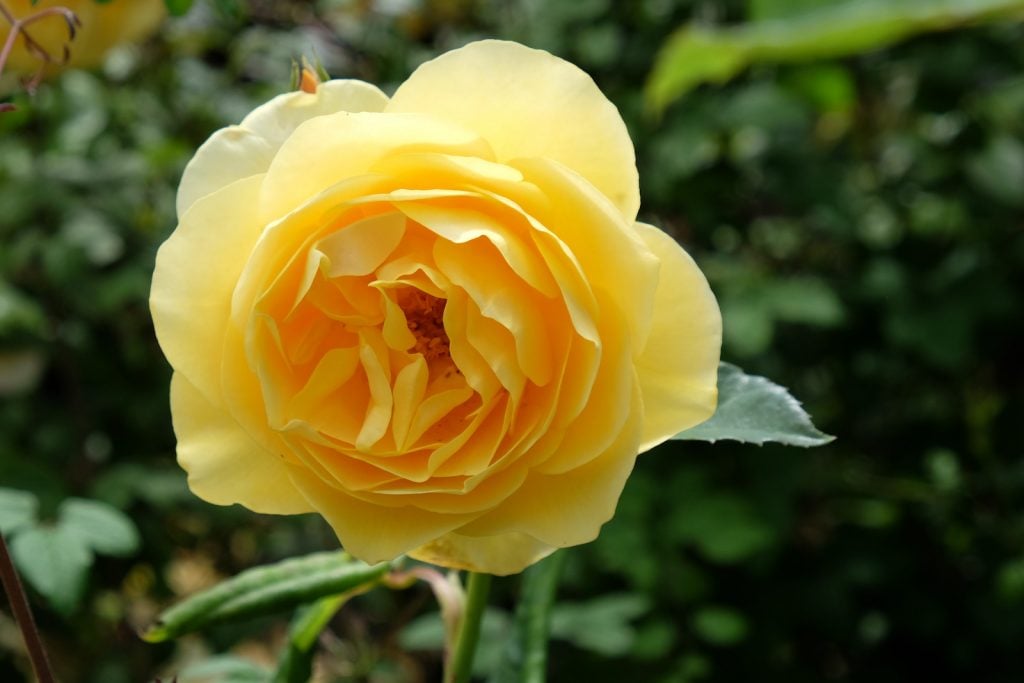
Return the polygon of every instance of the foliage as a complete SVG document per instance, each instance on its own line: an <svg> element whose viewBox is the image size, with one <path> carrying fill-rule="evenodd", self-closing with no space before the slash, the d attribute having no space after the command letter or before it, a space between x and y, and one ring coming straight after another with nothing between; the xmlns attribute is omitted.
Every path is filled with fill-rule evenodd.
<svg viewBox="0 0 1024 683"><path fill-rule="evenodd" d="M828 443L834 439L815 428L810 419L797 400L792 397L787 390L762 377L746 375L738 366L721 362L718 377L718 403L715 413L709 420L674 437L678 440L704 441L711 442L730 440L753 444L778 443L801 447L820 446Z"/></svg>
<svg viewBox="0 0 1024 683"><path fill-rule="evenodd" d="M226 3L199 0L146 47L115 50L100 73L68 72L0 118L0 483L38 499L38 519L56 519L63 500L102 500L130 517L143 542L130 558L96 554L77 609L63 615L34 586L36 611L62 681L229 680L271 674L286 624L279 618L225 624L176 644L147 645L136 638L164 606L246 568L336 546L331 534L317 518L270 518L204 504L190 495L173 461L173 437L166 404L168 374L152 339L146 301L154 249L174 225L173 189L185 160L206 135L287 86L291 58L315 52L332 74L397 84L425 57L482 35L503 36L553 51L583 66L620 107L637 142L645 218L675 233L707 272L725 313L725 357L791 388L835 443L817 450L673 441L641 457L613 519L594 543L567 554L558 598L571 626L593 602L618 649L553 624L548 680L764 681L979 679L1010 682L1024 675L1017 650L1024 633L1024 519L1019 506L1024 484L1017 433L1024 397L1017 343L1024 335L1018 302L1024 286L1024 29L1006 21L914 37L870 53L785 63L757 62L725 84L697 87L652 121L640 88L673 28L697 21L729 36L754 20L828 9L826 0L696 2L685 0L348 3L340 0ZM432 599L419 589L399 594L374 591L348 602L331 621L318 666L326 680L401 681L438 678L437 650L404 651ZM498 663L519 582L499 582L484 637ZM9 622L0 617L0 681L28 678Z"/></svg>
<svg viewBox="0 0 1024 683"><path fill-rule="evenodd" d="M759 62L802 62L856 54L887 45L918 33L952 28L966 23L1002 19L1024 13L1024 3L1019 0L912 0L897 3L875 0L844 0L775 18L723 30L690 26L684 27L671 37L660 54L647 87L647 96L652 106L660 110L703 81L723 82L731 78L749 64ZM761 2L752 14L772 15L771 6L789 4L785 2Z"/></svg>

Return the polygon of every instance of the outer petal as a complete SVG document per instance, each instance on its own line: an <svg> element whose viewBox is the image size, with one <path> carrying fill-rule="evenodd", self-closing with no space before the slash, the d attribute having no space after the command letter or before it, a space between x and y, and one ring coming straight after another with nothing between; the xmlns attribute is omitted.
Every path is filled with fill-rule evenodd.
<svg viewBox="0 0 1024 683"><path fill-rule="evenodd" d="M184 171L179 188L176 208L180 218L196 200L244 177L266 172L281 145L300 124L312 118L342 111L351 112L379 112L386 106L388 98L374 86L358 80L333 80L320 84L316 93L290 92L278 96L254 110L240 124L219 130L200 147Z"/></svg>
<svg viewBox="0 0 1024 683"><path fill-rule="evenodd" d="M353 498L342 491L327 484L315 474L303 466L291 467L291 474L296 484L314 507L331 525L346 550L354 556L368 563L390 560L449 532L471 519L473 515L432 513L412 506L385 508Z"/></svg>
<svg viewBox="0 0 1024 683"><path fill-rule="evenodd" d="M583 70L548 53L510 42L486 40L444 54L420 66L395 94L385 111L435 114L475 130L492 145L499 162L521 157L550 157L581 174L612 200L628 222L634 220L639 206L639 188L634 149L621 115Z"/></svg>
<svg viewBox="0 0 1024 683"><path fill-rule="evenodd" d="M171 404L174 428L178 443L177 451L179 464L188 472L188 485L194 493L208 502L224 505L239 503L257 512L276 514L296 514L314 511L306 499L292 484L286 467L278 456L266 450L249 436L227 412L211 403L180 373L174 373L171 384Z"/></svg>
<svg viewBox="0 0 1024 683"><path fill-rule="evenodd" d="M221 352L226 327L229 323L232 293L261 230L256 214L262 175L235 182L200 200L183 216L180 225L158 251L150 296L150 307L158 340L172 367L187 378L212 403L221 404Z"/></svg>
<svg viewBox="0 0 1024 683"><path fill-rule="evenodd" d="M501 575L514 574L549 555L557 549L525 534L515 532L485 537L473 537L451 532L407 554L415 559L452 568Z"/></svg>
<svg viewBox="0 0 1024 683"><path fill-rule="evenodd" d="M703 422L714 413L717 401L717 370L720 357L722 330L721 315L715 298L704 276L690 256L666 233L650 225L636 223L637 230L649 247L661 260L660 276L655 298L655 315L647 343L636 363L644 405L643 450L649 449L679 432Z"/></svg>

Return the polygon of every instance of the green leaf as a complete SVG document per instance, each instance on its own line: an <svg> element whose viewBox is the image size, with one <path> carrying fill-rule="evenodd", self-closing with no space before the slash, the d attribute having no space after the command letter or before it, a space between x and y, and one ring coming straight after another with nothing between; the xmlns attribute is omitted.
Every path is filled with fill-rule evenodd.
<svg viewBox="0 0 1024 683"><path fill-rule="evenodd" d="M502 646L508 638L511 628L511 620L508 614L500 609L489 607L483 613L480 637L472 666L473 674L477 676L487 676L497 669L501 656ZM404 650L417 651L440 651L445 647L446 633L445 625L439 612L432 612L420 616L409 623L399 634L398 643Z"/></svg>
<svg viewBox="0 0 1024 683"><path fill-rule="evenodd" d="M140 543L139 534L133 521L119 510L102 502L78 498L71 498L62 503L58 512L58 526L78 536L83 543L99 554L118 556L129 556L137 551Z"/></svg>
<svg viewBox="0 0 1024 683"><path fill-rule="evenodd" d="M143 636L148 642L160 642L204 627L211 624L251 618L281 611L327 596L340 594L360 586L376 583L391 567L390 563L367 565L342 552L324 552L287 560L274 564L250 569L210 589L194 595L164 612Z"/></svg>
<svg viewBox="0 0 1024 683"><path fill-rule="evenodd" d="M500 663L491 683L544 683L546 678L548 639L551 617L558 582L567 552L559 551L524 571L521 591L516 610L513 633L506 643Z"/></svg>
<svg viewBox="0 0 1024 683"><path fill-rule="evenodd" d="M190 665L183 669L175 680L179 683L267 683L270 679L270 672L263 667L247 659L231 655L221 655L212 657Z"/></svg>
<svg viewBox="0 0 1024 683"><path fill-rule="evenodd" d="M356 590L340 595L323 598L300 610L293 619L289 631L287 644L279 660L278 666L271 683L306 683L310 680L317 638L340 608L360 590Z"/></svg>
<svg viewBox="0 0 1024 683"><path fill-rule="evenodd" d="M994 199L1010 207L1024 207L1024 144L1009 135L1003 135L992 140L981 153L970 159L967 165L968 176L978 188L986 192Z"/></svg>
<svg viewBox="0 0 1024 683"><path fill-rule="evenodd" d="M634 643L636 632L629 622L649 611L650 605L646 596L626 593L604 595L585 603L560 603L553 608L550 629L553 637L568 641L580 648L610 657L621 656L629 652Z"/></svg>
<svg viewBox="0 0 1024 683"><path fill-rule="evenodd" d="M673 508L667 521L666 534L672 540L693 544L705 558L717 563L730 564L743 561L770 547L775 537L774 531L746 499L739 496L723 493L702 493L681 498Z"/></svg>
<svg viewBox="0 0 1024 683"><path fill-rule="evenodd" d="M194 0L164 0L169 13L173 16L181 16L187 13L193 4Z"/></svg>
<svg viewBox="0 0 1024 683"><path fill-rule="evenodd" d="M694 615L692 625L697 634L706 641L715 645L732 645L741 641L746 637L748 630L747 620L738 612L728 608L712 606L701 609Z"/></svg>
<svg viewBox="0 0 1024 683"><path fill-rule="evenodd" d="M745 374L739 367L723 362L719 366L718 387L719 394L717 411L709 420L677 435L673 439L715 442L722 440L730 440L761 445L771 442L804 447L819 446L831 442L835 438L816 429L798 401L784 388L763 377Z"/></svg>
<svg viewBox="0 0 1024 683"><path fill-rule="evenodd" d="M852 0L793 15L726 28L707 28L693 24L679 29L662 48L646 87L646 99L653 111L660 111L691 89L704 82L722 83L732 78L749 65L758 62L802 62L856 54L886 46L919 33L950 29L963 24L1003 18L1024 9L1022 0L872 0Z"/></svg>
<svg viewBox="0 0 1024 683"><path fill-rule="evenodd" d="M43 595L54 608L66 616L71 614L79 603L82 596L88 570L92 563L93 557L87 546L72 531L59 527L36 527L23 530L10 541L10 549L15 563L27 582Z"/></svg>
<svg viewBox="0 0 1024 683"><path fill-rule="evenodd" d="M0 488L0 533L9 536L15 531L24 527L33 525L37 519L38 503L36 496L29 492L6 488Z"/></svg>

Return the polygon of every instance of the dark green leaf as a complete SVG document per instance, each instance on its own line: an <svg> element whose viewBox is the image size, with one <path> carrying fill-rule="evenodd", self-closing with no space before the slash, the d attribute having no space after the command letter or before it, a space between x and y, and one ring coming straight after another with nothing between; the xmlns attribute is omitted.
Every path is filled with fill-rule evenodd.
<svg viewBox="0 0 1024 683"><path fill-rule="evenodd" d="M667 520L666 535L672 540L695 545L699 552L706 558L716 563L729 564L744 561L772 544L776 534L748 501L739 496L725 493L703 493L682 498L673 508Z"/></svg>
<svg viewBox="0 0 1024 683"><path fill-rule="evenodd" d="M693 617L693 628L701 638L714 645L734 645L745 638L748 630L747 620L738 612L728 608L712 606L699 610Z"/></svg>
<svg viewBox="0 0 1024 683"><path fill-rule="evenodd" d="M761 445L771 442L804 447L818 446L831 442L835 438L816 429L798 401L792 397L786 389L760 376L748 375L734 365L722 363L719 369L718 386L719 394L717 411L709 420L693 428L676 435L675 439L715 442L721 440L730 440Z"/></svg>
<svg viewBox="0 0 1024 683"><path fill-rule="evenodd" d="M323 598L300 610L293 619L289 631L287 644L281 655L277 669L272 680L273 683L307 683L312 675L312 668L316 642L319 635L337 612L354 593L350 592L345 594Z"/></svg>
<svg viewBox="0 0 1024 683"><path fill-rule="evenodd" d="M247 659L230 655L221 655L206 659L188 666L182 670L178 679L183 683L188 683L192 681L215 681L219 683L267 683L270 679L270 672L263 667Z"/></svg>
<svg viewBox="0 0 1024 683"><path fill-rule="evenodd" d="M608 594L584 603L563 603L555 605L552 611L550 628L552 637L566 640L583 649L611 657L624 655L632 648L636 634L630 622L648 611L651 607L648 599L642 595L623 593L619 594Z"/></svg>
<svg viewBox="0 0 1024 683"><path fill-rule="evenodd" d="M485 609L482 619L480 637L472 666L474 676L485 676L494 672L498 667L502 652L502 647L507 640L511 629L511 618L505 611L495 608L489 607ZM440 612L432 612L423 615L409 623L399 634L399 643L404 650L439 651L444 648L446 635L445 627Z"/></svg>
<svg viewBox="0 0 1024 683"><path fill-rule="evenodd" d="M78 605L82 595L88 570L93 560L92 554L76 533L61 527L35 527L20 531L10 542L10 550L16 564L26 581L42 594L56 610L69 616Z"/></svg>
<svg viewBox="0 0 1024 683"><path fill-rule="evenodd" d="M195 0L165 0L165 4L169 12L173 16L181 16L187 13Z"/></svg>
<svg viewBox="0 0 1024 683"><path fill-rule="evenodd" d="M492 678L492 683L545 683L547 664L548 635L558 580L567 552L559 551L527 569L523 575L523 582L515 615L514 630L505 645L501 661L495 674Z"/></svg>
<svg viewBox="0 0 1024 683"><path fill-rule="evenodd" d="M140 540L138 532L133 521L117 509L98 501L76 498L67 499L61 506L58 513L59 527L74 534L96 553L117 556L129 556L138 550Z"/></svg>

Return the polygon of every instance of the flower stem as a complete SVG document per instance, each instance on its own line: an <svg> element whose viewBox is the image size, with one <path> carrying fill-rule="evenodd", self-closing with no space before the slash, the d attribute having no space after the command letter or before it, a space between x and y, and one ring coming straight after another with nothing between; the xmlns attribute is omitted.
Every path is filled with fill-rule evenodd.
<svg viewBox="0 0 1024 683"><path fill-rule="evenodd" d="M445 683L469 683L473 663L481 628L482 619L485 609L492 576L484 573L469 572L468 577L465 607L454 650L448 661L449 667L445 674Z"/></svg>
<svg viewBox="0 0 1024 683"><path fill-rule="evenodd" d="M34 619L23 587L18 574L14 566L2 534L0 534L0 581L8 598L12 612L23 636L33 668L39 683L54 683L55 679L52 673L43 643Z"/></svg>

